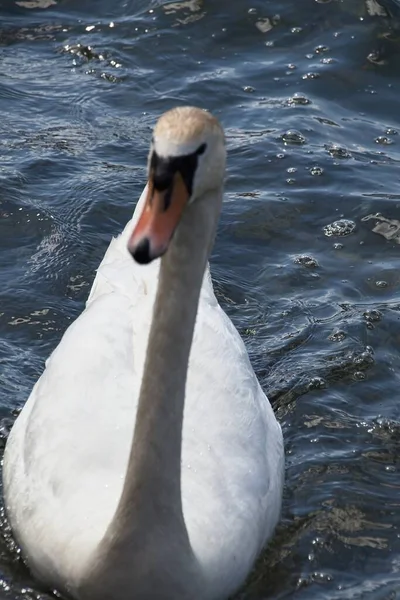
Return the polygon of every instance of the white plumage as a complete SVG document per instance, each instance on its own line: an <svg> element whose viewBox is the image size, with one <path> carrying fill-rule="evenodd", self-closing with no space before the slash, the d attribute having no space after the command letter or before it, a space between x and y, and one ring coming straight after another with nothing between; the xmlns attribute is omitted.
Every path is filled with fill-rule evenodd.
<svg viewBox="0 0 400 600"><path fill-rule="evenodd" d="M147 192L145 188L132 219L118 238L112 241L98 270L85 310L69 328L46 364L46 368L17 419L7 444L4 465L4 483L7 515L28 563L35 574L50 586L78 597L91 597L91 592L80 593L80 584L115 515L126 477L161 261L157 260L146 266L136 264L127 250L128 241L142 211ZM193 598L224 599L242 584L257 556L272 533L279 518L284 474L284 455L281 429L252 369L244 344L237 331L216 300L207 266L201 290L187 377L182 436L181 480L183 517L192 550L204 576L203 592L193 592ZM130 573L123 573L125 590L110 589L104 597L142 599L133 589L128 589ZM153 599L164 597L155 589Z"/></svg>

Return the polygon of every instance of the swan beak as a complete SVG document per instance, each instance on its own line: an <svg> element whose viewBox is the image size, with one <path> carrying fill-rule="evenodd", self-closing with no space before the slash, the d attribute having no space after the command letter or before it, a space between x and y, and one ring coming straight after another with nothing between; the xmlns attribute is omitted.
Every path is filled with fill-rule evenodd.
<svg viewBox="0 0 400 600"><path fill-rule="evenodd" d="M171 186L164 190L160 191L156 189L151 177L149 179L147 196L143 210L128 242L128 250L136 261L141 264L147 264L165 253L185 207L189 199L189 193L180 173L175 172Z"/></svg>

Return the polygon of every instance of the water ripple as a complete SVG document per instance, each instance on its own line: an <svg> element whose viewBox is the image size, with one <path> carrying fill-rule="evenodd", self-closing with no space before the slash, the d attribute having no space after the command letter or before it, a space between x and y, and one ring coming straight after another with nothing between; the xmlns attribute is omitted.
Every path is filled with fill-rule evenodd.
<svg viewBox="0 0 400 600"><path fill-rule="evenodd" d="M256 372L281 421L286 441L287 477L281 526L237 600L296 598L394 598L400 583L398 472L400 417L397 398L400 381L399 191L399 4L393 0L302 0L271 3L234 0L229 6L197 0L157 1L150 0L100 1L78 0L8 0L2 3L0 31L0 280L0 442L3 447L11 424L43 367L43 363L71 321L80 313L98 265L110 240L129 218L144 183L147 151L153 125L159 113L177 104L195 103L213 110L225 126L229 159L224 208L211 264L217 297L243 336ZM0 594L9 599L50 599L26 571L2 513L0 517Z"/></svg>

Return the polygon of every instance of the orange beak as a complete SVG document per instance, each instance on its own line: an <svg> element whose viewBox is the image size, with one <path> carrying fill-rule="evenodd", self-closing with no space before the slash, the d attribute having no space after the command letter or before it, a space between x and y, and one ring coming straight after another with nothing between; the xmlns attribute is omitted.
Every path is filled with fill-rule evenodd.
<svg viewBox="0 0 400 600"><path fill-rule="evenodd" d="M189 194L180 173L176 171L172 184L167 190L157 191L150 175L147 196L143 210L128 242L128 250L139 264L146 264L163 255L167 249L174 232L189 198Z"/></svg>

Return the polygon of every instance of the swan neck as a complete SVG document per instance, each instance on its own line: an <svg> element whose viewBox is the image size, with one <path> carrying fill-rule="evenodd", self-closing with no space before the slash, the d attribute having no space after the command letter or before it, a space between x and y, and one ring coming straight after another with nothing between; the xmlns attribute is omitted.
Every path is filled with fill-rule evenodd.
<svg viewBox="0 0 400 600"><path fill-rule="evenodd" d="M194 600L203 596L205 583L204 577L192 550L182 510L181 479L182 430L187 370L200 293L209 253L213 243L222 200L222 190L199 198L187 207L168 250L161 262L158 286L149 336L133 440L123 490L116 512L96 553L81 589L82 593L101 599L102 589L109 589L109 582L114 581L117 586L134 585L136 598L154 598L154 579L151 573L157 578L158 599Z"/></svg>
<svg viewBox="0 0 400 600"><path fill-rule="evenodd" d="M169 249L161 260L158 288L150 331L141 388L135 430L126 483L130 498L136 503L141 496L146 506L153 505L157 513L161 508L166 512L181 513L181 492L180 485L182 428L187 370L201 288L209 254L215 235L215 230L221 204L222 192L218 192L218 198L201 197L187 207Z"/></svg>

